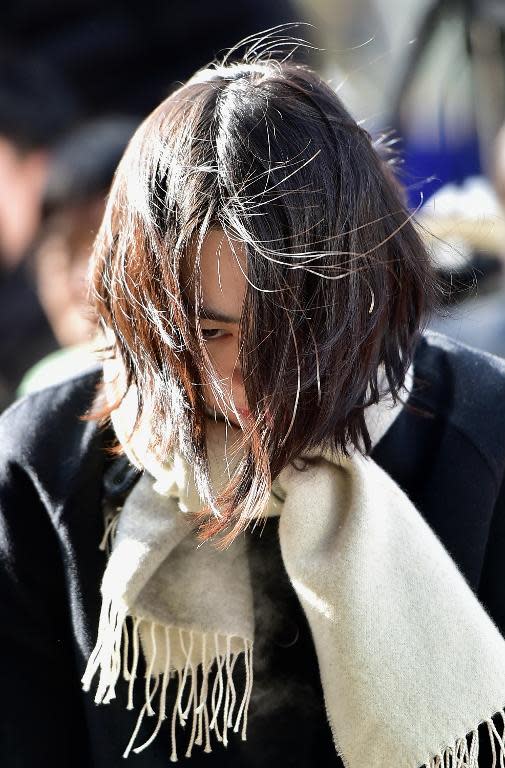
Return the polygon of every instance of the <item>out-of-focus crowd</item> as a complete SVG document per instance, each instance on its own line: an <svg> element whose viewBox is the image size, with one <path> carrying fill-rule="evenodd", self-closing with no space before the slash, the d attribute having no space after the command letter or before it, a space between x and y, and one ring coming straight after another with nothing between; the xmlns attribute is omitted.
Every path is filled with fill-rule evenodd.
<svg viewBox="0 0 505 768"><path fill-rule="evenodd" d="M0 56L0 411L20 395L93 364L91 352L96 330L87 299L86 272L93 241L102 217L115 168L138 123L179 83L245 36L297 17L289 0L270 4L267 0L248 0L239 4L187 0L183 3L128 0L106 0L69 3L57 0L6 0L1 9Z"/></svg>
<svg viewBox="0 0 505 768"><path fill-rule="evenodd" d="M334 51L345 51L337 32L344 30L350 53L370 49L352 45L367 37L370 19L386 18L389 0L356 0L356 4L334 0L244 0L239 4L187 0L183 3L129 0L106 0L69 3L59 0L6 0L0 12L3 21L0 36L0 412L18 396L92 365L96 329L87 298L86 273L93 242L101 220L114 170L139 121L179 83L239 40L273 26L305 17L320 27L291 28L285 32L326 46L331 32L334 49L304 51L311 64L334 76ZM442 310L430 325L477 346L505 356L505 132L481 122L479 131L486 139L487 168L477 174L471 169L436 192L417 214L419 225L430 244L445 286ZM443 23L446 1L432 3L420 25L418 45L406 66L403 85L397 88L398 99L383 91L390 104L385 121L404 137L402 150L407 159L403 174L412 208L417 206L409 156L409 134L415 135L430 109L423 100L423 117L411 118L422 99L408 94L430 33ZM377 68L367 61L352 72L338 72L333 82L348 81L369 112L371 95L380 92L376 82L364 83L363 72L372 76ZM486 39L476 3L474 17L464 16L463 35L469 38L477 20L479 35L470 47L479 72L483 69L477 52L489 68L494 26ZM440 168L426 162L416 177L427 188ZM505 84L505 48L502 34L496 70ZM484 77L480 95L501 85ZM491 99L482 114L498 118ZM426 93L435 91L437 78L431 74ZM352 92L344 93L344 100L354 109ZM375 127L373 115L366 115L371 132ZM496 100L505 105L505 86ZM461 21L457 2L451 11ZM453 121L461 127L459 111ZM356 31L357 18L365 26ZM447 72L456 71L451 60Z"/></svg>

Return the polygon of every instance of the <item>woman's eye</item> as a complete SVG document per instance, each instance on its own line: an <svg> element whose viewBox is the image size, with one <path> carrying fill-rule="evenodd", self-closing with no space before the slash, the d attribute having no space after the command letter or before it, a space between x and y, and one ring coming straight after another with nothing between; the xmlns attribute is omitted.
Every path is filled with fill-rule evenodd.
<svg viewBox="0 0 505 768"><path fill-rule="evenodd" d="M203 338L207 341L217 339L227 335L228 331L221 329L202 329L202 334Z"/></svg>

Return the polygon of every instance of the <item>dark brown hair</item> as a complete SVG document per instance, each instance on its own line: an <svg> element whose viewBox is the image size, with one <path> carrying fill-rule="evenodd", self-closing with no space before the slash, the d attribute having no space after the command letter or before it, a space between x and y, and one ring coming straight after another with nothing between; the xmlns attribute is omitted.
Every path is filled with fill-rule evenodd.
<svg viewBox="0 0 505 768"><path fill-rule="evenodd" d="M168 98L140 125L119 167L95 251L92 275L95 305L106 326L113 330L116 352L123 359L129 383L136 383L139 394L139 419L150 419L153 446L166 452L175 445L193 465L202 497L213 506L205 450L205 415L200 372L207 363L203 340L192 319L199 316L199 290L188 305L180 271L189 252L198 273L198 251L206 232L216 227L246 244L248 285L241 321L241 368L249 406L257 421L247 437L247 450L228 489L215 501L220 515L208 515L199 534L205 539L227 530L227 542L265 507L273 478L306 449L328 444L339 451L371 448L363 414L367 406L380 400L379 373L384 372L392 396L398 397L434 289L429 257L413 225L391 171L366 132L354 121L331 88L309 69L289 61L247 59L240 63L217 65L201 71Z"/></svg>

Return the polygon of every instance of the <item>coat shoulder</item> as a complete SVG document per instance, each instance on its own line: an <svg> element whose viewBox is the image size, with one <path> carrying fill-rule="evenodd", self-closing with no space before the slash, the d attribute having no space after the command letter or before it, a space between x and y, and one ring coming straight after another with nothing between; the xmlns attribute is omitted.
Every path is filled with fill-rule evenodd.
<svg viewBox="0 0 505 768"><path fill-rule="evenodd" d="M40 479L53 473L54 468L63 467L70 472L72 465L77 464L91 442L95 441L100 430L96 422L85 418L94 401L101 374L98 367L58 384L28 395L15 402L0 416L0 468L11 464L20 465L24 471Z"/></svg>
<svg viewBox="0 0 505 768"><path fill-rule="evenodd" d="M428 332L423 337L417 349L414 364L414 382L413 399L416 405L429 406L435 399L439 411L437 415L474 445L491 467L497 479L502 479L505 462L505 360L465 345L438 333Z"/></svg>

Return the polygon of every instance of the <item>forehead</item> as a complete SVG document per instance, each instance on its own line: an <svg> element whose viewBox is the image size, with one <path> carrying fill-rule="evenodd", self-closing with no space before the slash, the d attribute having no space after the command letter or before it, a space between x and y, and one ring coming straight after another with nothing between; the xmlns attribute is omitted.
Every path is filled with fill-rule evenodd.
<svg viewBox="0 0 505 768"><path fill-rule="evenodd" d="M225 315L239 319L245 295L246 287L245 275L247 266L246 248L242 242L229 239L222 230L215 229L209 232L204 239L200 253L200 276L203 307L211 313Z"/></svg>

